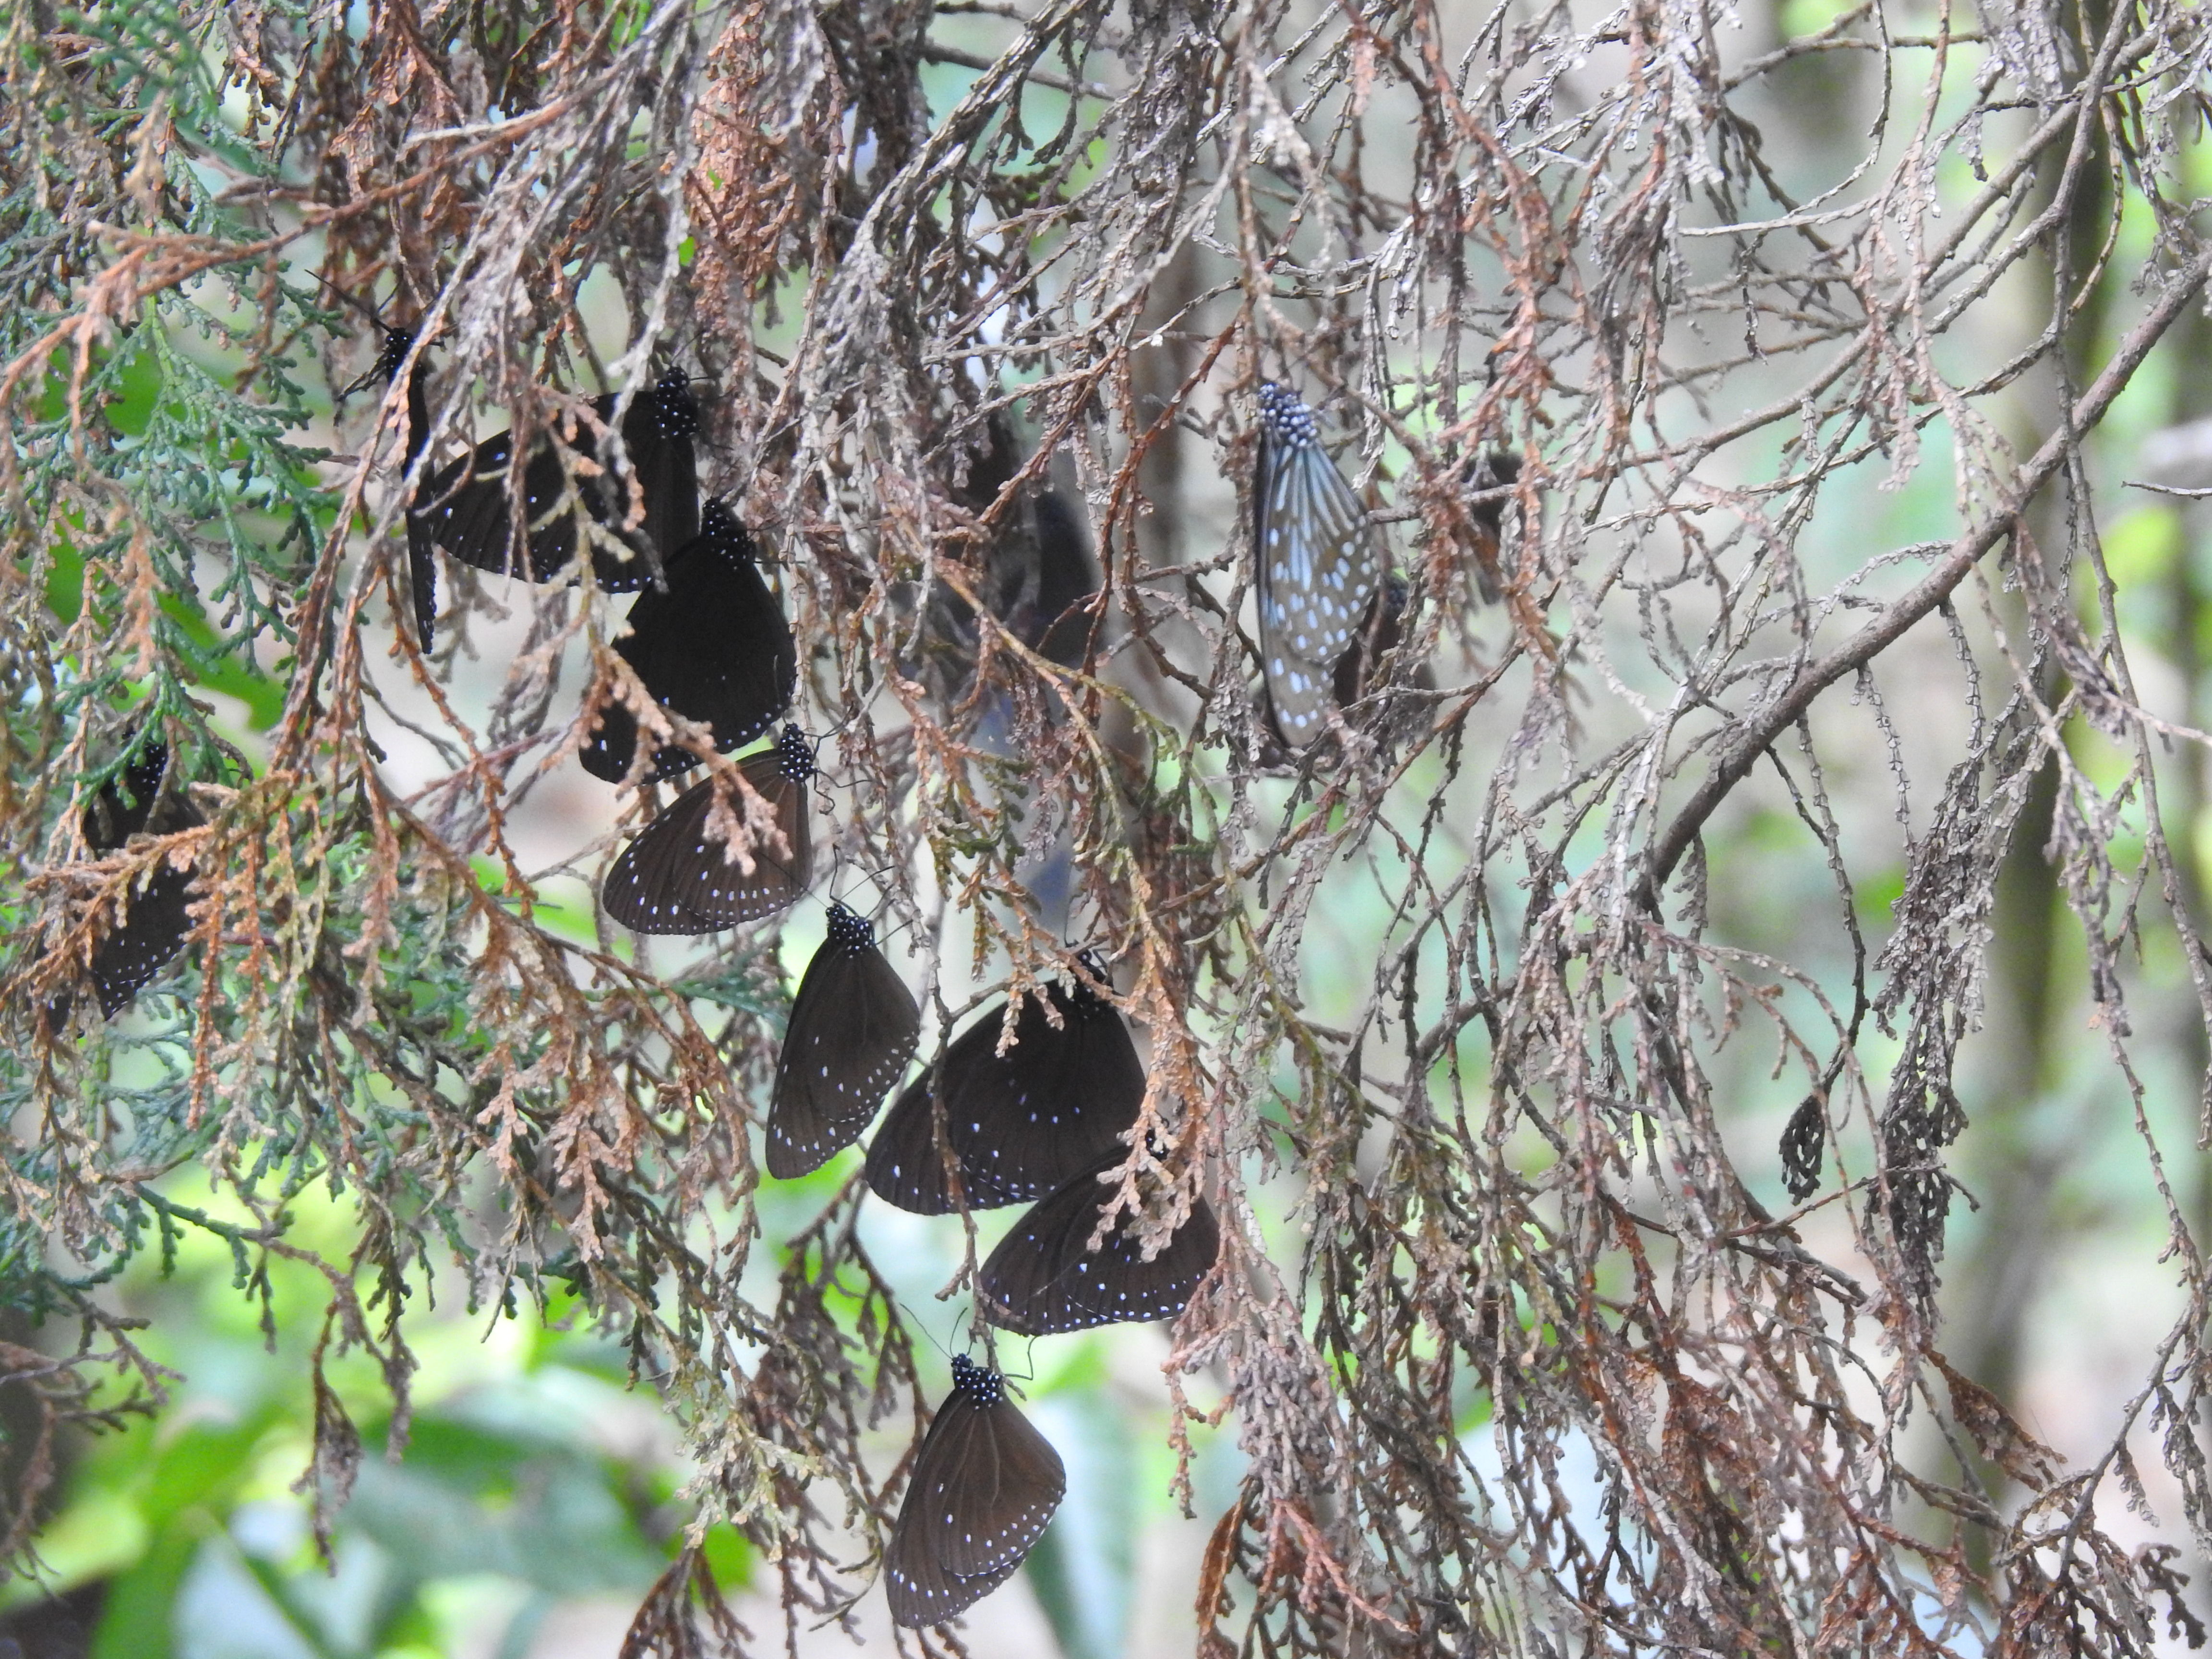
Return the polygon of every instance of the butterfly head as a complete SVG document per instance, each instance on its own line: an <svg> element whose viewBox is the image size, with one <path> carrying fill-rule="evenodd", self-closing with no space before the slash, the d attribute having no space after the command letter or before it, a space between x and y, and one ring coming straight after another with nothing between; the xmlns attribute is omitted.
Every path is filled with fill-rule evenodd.
<svg viewBox="0 0 2212 1659"><path fill-rule="evenodd" d="M977 1408L988 1409L1003 1402L1005 1395L1004 1382L998 1372L977 1364L965 1355L955 1355L951 1361L954 1393L965 1396Z"/></svg>
<svg viewBox="0 0 2212 1659"><path fill-rule="evenodd" d="M689 437L698 432L701 423L699 405L687 377L672 371L657 380L649 399L659 436L671 440Z"/></svg>
<svg viewBox="0 0 2212 1659"><path fill-rule="evenodd" d="M126 764L121 774L100 787L98 795L101 815L86 811L82 817L88 844L97 853L111 852L122 846L131 836L146 827L155 796L167 769L167 752L165 744L157 738L146 743Z"/></svg>
<svg viewBox="0 0 2212 1659"><path fill-rule="evenodd" d="M378 356L368 371L341 391L340 398L348 397L379 383L388 384L396 379L410 352L413 349L418 331L412 325L386 327Z"/></svg>
<svg viewBox="0 0 2212 1659"><path fill-rule="evenodd" d="M701 516L701 536L714 542L718 550L750 552L750 538L743 526L722 499L714 497L703 503Z"/></svg>
<svg viewBox="0 0 2212 1659"><path fill-rule="evenodd" d="M417 331L413 326L394 326L386 330L375 366L375 372L388 380L397 376L408 355L414 349Z"/></svg>
<svg viewBox="0 0 2212 1659"><path fill-rule="evenodd" d="M143 806L149 802L158 789L167 766L167 751L165 744L157 738L145 744L125 768L123 776L136 803Z"/></svg>
<svg viewBox="0 0 2212 1659"><path fill-rule="evenodd" d="M857 955L874 944L873 930L870 921L839 902L830 904L828 917L827 945L846 955Z"/></svg>
<svg viewBox="0 0 2212 1659"><path fill-rule="evenodd" d="M793 782L804 784L813 778L817 771L814 746L795 723L787 723L777 740L776 751L781 773Z"/></svg>
<svg viewBox="0 0 2212 1659"><path fill-rule="evenodd" d="M1304 447L1318 442L1318 425L1312 409L1290 388L1275 382L1261 382L1257 393L1261 422L1270 440L1286 447Z"/></svg>

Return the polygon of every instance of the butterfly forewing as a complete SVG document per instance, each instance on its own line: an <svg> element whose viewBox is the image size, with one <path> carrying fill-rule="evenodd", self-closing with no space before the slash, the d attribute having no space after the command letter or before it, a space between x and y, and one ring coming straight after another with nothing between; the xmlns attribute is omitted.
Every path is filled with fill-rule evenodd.
<svg viewBox="0 0 2212 1659"><path fill-rule="evenodd" d="M163 864L123 899L119 915L93 951L88 969L104 1017L112 1018L182 949L191 925L188 909L196 872ZM164 744L149 740L126 767L120 780L104 785L84 813L81 825L88 847L101 855L117 850L137 833L172 834L203 824L204 817L181 795L161 793L168 757Z"/></svg>
<svg viewBox="0 0 2212 1659"><path fill-rule="evenodd" d="M611 591L635 591L653 581L653 562L636 540L641 532L654 556L664 558L698 535L700 516L693 439L698 425L697 404L682 378L668 375L634 399L621 427L629 473L596 477L565 461L551 441L540 438L524 469L521 511L527 532L517 549L509 491L513 434L499 433L425 481L416 507L432 538L455 557L479 568L538 581L555 580L575 562L580 549L590 548L598 581ZM559 510L570 488L592 522L620 526L629 514L631 476L643 495L644 514L639 532L611 528L616 544L608 546L572 511ZM575 426L562 434L571 448L593 453L589 429ZM600 422L611 421L618 398L610 394L590 400Z"/></svg>
<svg viewBox="0 0 2212 1659"><path fill-rule="evenodd" d="M989 1208L1040 1198L1121 1146L1121 1137L1135 1121L1146 1088L1143 1068L1120 1014L1084 981L1048 990L1061 1021L1055 1027L1037 999L1025 999L1017 1019L1014 1046L998 1054L1005 1005L998 1005L952 1042L934 1076L926 1073L901 1095L871 1144L866 1172L872 1191L896 1206L926 1215L958 1209L934 1130L933 1092L944 1101L945 1141L955 1161L966 1208Z"/></svg>
<svg viewBox="0 0 2212 1659"><path fill-rule="evenodd" d="M436 589L436 573L430 526L414 511L409 512L406 525L410 570L410 588L418 640L422 650L428 653L434 642ZM408 379L405 398L408 422L402 471L410 470L428 441L429 424L426 361L418 355ZM387 386L396 380L415 345L417 331L412 325L387 328L376 361L368 374L347 390L355 391L381 379ZM416 489L416 505L419 507L435 498L426 494L427 481Z"/></svg>
<svg viewBox="0 0 2212 1659"><path fill-rule="evenodd" d="M1000 1376L959 1355L953 1361L954 1387L938 1409L916 1456L909 1487L884 1555L887 1584L894 1621L911 1627L941 1623L1009 1577L1042 1534L1065 1493L1065 1471L1059 1455L1009 1401Z"/></svg>
<svg viewBox="0 0 2212 1659"><path fill-rule="evenodd" d="M788 907L804 892L813 873L808 788L814 771L811 748L796 726L787 726L775 749L749 757L740 766L750 788L770 802L784 846L757 839L745 849L753 864L750 872L731 856L731 843L714 830L716 790L712 777L686 792L633 839L609 872L602 888L602 903L613 920L639 933L668 934L702 933L758 920ZM729 810L741 811L741 801L732 793Z"/></svg>
<svg viewBox="0 0 2212 1659"><path fill-rule="evenodd" d="M1024 639L1051 661L1069 668L1079 667L1096 641L1099 617L1092 603L1100 588L1100 574L1077 503L1062 491L1055 490L1039 495L1034 505L1040 571L1036 609L1039 624L1032 640L1025 629Z"/></svg>
<svg viewBox="0 0 2212 1659"><path fill-rule="evenodd" d="M724 506L715 501L706 507L702 531L667 562L667 592L647 591L635 601L629 616L631 632L616 645L657 701L673 712L712 726L717 749L726 752L758 738L790 708L796 690L797 658L794 639L776 600L760 575L750 537ZM623 781L633 760L637 723L625 705L610 699L598 711L600 726L580 757L587 770L612 782ZM679 744L660 748L646 775L653 780L673 775L698 763L698 757Z"/></svg>
<svg viewBox="0 0 2212 1659"><path fill-rule="evenodd" d="M767 1168L773 1176L787 1180L805 1175L859 1138L910 1060L918 1044L921 1018L912 994L876 945L869 922L840 903L831 906L828 935L811 962L798 989L779 1059L767 1128Z"/></svg>
<svg viewBox="0 0 2212 1659"><path fill-rule="evenodd" d="M1031 1335L1066 1333L1115 1322L1152 1321L1178 1316L1218 1255L1219 1235L1214 1216L1203 1197L1195 1198L1190 1213L1152 1261L1146 1261L1128 1212L1120 1212L1097 1252L1087 1248L1115 1188L1098 1178L1126 1158L1125 1148L1079 1175L1038 1203L993 1251L978 1274L978 1303L985 1318L1004 1328Z"/></svg>
<svg viewBox="0 0 2212 1659"><path fill-rule="evenodd" d="M1260 388L1261 438L1255 488L1255 554L1262 665L1270 703L1280 736L1293 748L1304 747L1326 730L1336 665L1349 646L1382 581L1380 547L1367 514L1321 445L1312 410L1285 388L1268 382Z"/></svg>

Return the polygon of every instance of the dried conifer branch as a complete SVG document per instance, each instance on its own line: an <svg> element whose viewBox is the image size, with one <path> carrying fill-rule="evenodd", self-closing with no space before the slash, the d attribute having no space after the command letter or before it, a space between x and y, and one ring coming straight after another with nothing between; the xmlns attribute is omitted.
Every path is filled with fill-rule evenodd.
<svg viewBox="0 0 2212 1659"><path fill-rule="evenodd" d="M1223 1222L1223 1261L1177 1325L1168 1392L1209 1371L1245 1471L1206 1553L1196 1621L1208 1654L2148 1651L2183 1594L2170 1554L2124 1547L2111 1510L2142 1488L2128 1431L2152 1425L2191 1528L2212 1549L2203 1434L2204 1255L2163 1144L2147 1048L2172 1002L2145 941L2179 941L2197 1021L2212 1031L2191 837L2160 816L2191 724L2146 706L2094 491L2108 416L2195 318L2211 264L2186 175L2212 44L2193 11L2157 0L2106 13L1853 7L1797 40L1767 39L1706 7L1160 5L543 4L504 33L481 6L373 8L359 40L325 8L249 0L136 33L9 16L0 248L5 838L9 1261L118 1266L160 1229L204 1228L240 1253L299 1254L268 1170L344 1184L357 1227L326 1282L308 1492L341 1501L361 1448L322 1358L373 1354L404 1424L410 1358L398 1288L458 1270L477 1297L582 1296L685 1423L702 1506L770 1552L789 1629L848 1615L901 1491L915 1351L855 1180L795 1239L757 1237L754 1139L783 1004L774 954L757 935L648 960L559 931L520 848L519 814L589 736L571 692L621 700L651 741L696 741L610 649L620 625L597 580L529 592L447 564L436 653L393 622L411 492L478 437L564 433L564 500L626 459L623 404L666 366L703 374L706 480L762 538L802 649L802 719L836 739L824 836L917 933L922 999L941 1026L1098 948L1152 1058L1139 1133L1107 1203L1157 1242L1202 1192ZM1945 1251L1998 884L2045 790L2048 853L2183 1303L2100 1457L2069 1468L1948 1352ZM1291 754L1256 690L1252 389L1266 377L1299 389L1388 538L1407 605L1340 731ZM186 959L112 1027L53 1018L131 893L181 857L198 872ZM365 348L315 277L421 329L432 430L403 469L404 386L341 428L365 459L317 470L308 387L352 380ZM1822 899L1781 949L1730 933L1736 814L1796 825ZM1105 595L1079 654L1043 645L1033 522L1048 494L1089 517ZM157 732L206 822L155 841L94 848L82 811ZM744 1639L695 1548L648 1598L627 1650L677 1655ZM108 1348L30 1366L45 1422L85 1410L103 1366L161 1383L118 1328ZM657 797L619 798L557 869L591 877ZM179 1206L159 1181L196 1166L241 1200L250 1228ZM1949 459L1950 500L1888 534L1875 507ZM10 1296L101 1324L96 1294L23 1267ZM208 690L260 697L270 730L246 755ZM1800 1101L1779 1150L1745 1125L1762 1086ZM772 827L724 757L721 821ZM459 1216L490 1183L495 1224L424 1232L403 1218ZM1888 916L1856 908L1891 865L1904 875ZM745 1292L754 1249L777 1255L773 1301Z"/></svg>

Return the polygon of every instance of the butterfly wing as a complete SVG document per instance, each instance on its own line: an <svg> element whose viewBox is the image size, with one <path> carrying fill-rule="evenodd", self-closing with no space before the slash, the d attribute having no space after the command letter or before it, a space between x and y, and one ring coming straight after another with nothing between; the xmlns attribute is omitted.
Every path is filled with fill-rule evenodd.
<svg viewBox="0 0 2212 1659"><path fill-rule="evenodd" d="M718 750L726 752L757 739L790 708L796 691L797 653L790 627L753 561L750 539L718 503L707 513L707 528L669 561L666 592L647 591L635 602L629 617L631 633L616 646L659 703L686 718L711 725ZM622 781L631 763L636 738L635 720L626 706L611 700L599 708L600 727L580 758L587 770L610 781ZM661 749L648 775L658 780L697 765L697 757L678 744Z"/></svg>
<svg viewBox="0 0 2212 1659"><path fill-rule="evenodd" d="M961 1357L954 1361L954 1387L941 1404L916 1455L910 1484L895 1528L886 1563L908 1567L912 1577L926 1580L932 1567L963 1582L988 1575L1000 1583L1031 1550L1066 1493L1065 1469L1055 1450L1005 1395L1002 1378Z"/></svg>
<svg viewBox="0 0 2212 1659"><path fill-rule="evenodd" d="M163 865L125 901L123 915L94 950L88 969L104 1017L112 1018L182 950L191 925L188 911L196 871ZM178 823L173 829L190 828L199 820L195 814L191 823Z"/></svg>
<svg viewBox="0 0 2212 1659"><path fill-rule="evenodd" d="M434 646L437 574L429 524L410 510L406 518L410 599L421 649L427 653ZM408 426L402 471L411 469L427 442L430 428L426 362L419 355L408 378L406 391ZM416 331L411 326L389 329L375 370L388 382L397 375L415 346ZM418 483L417 504L431 500Z"/></svg>
<svg viewBox="0 0 2212 1659"><path fill-rule="evenodd" d="M778 848L762 840L747 849L754 867L749 872L731 857L729 842L711 831L715 800L714 781L710 777L687 792L629 842L602 884L602 902L611 918L639 933L666 934L705 933L758 920L794 902L811 879L812 864L806 778L793 775L781 747L747 758L742 768L746 781L769 801L786 847Z"/></svg>
<svg viewBox="0 0 2212 1659"><path fill-rule="evenodd" d="M684 378L669 374L634 399L623 423L623 443L644 502L643 536L664 561L700 537L702 520L694 439L700 424L698 405ZM595 574L602 587L618 592L649 587L653 580L651 562L635 556L624 559L617 550L602 545L594 553ZM622 508L611 516L617 522L627 514L628 489L619 487L610 494ZM614 398L596 399L603 420L611 417Z"/></svg>
<svg viewBox="0 0 2212 1659"><path fill-rule="evenodd" d="M491 573L512 574L534 582L556 576L565 560L548 565L540 559L540 536L533 532L517 556L510 520L507 481L511 460L511 433L502 432L477 445L470 453L427 476L417 492L415 511L430 540L461 562ZM558 460L543 447L525 474L525 513L532 523L559 496L562 478Z"/></svg>
<svg viewBox="0 0 2212 1659"><path fill-rule="evenodd" d="M434 645L436 599L436 566L429 526L410 515L406 526L409 556L410 588L420 649L428 653Z"/></svg>
<svg viewBox="0 0 2212 1659"><path fill-rule="evenodd" d="M127 896L114 925L94 949L88 969L104 1017L112 1018L180 951L190 930L189 903L196 872L191 868L179 870L165 863L148 878L143 887ZM166 835L199 826L205 819L189 802L176 795L162 799L158 793L168 763L166 745L149 740L126 767L120 779L127 796L112 781L101 788L81 824L88 844L97 854L112 853L143 830Z"/></svg>
<svg viewBox="0 0 2212 1659"><path fill-rule="evenodd" d="M124 768L119 778L111 780L101 787L81 814L80 828L88 848L99 854L114 851L147 827L167 763L167 744L155 738L143 744Z"/></svg>
<svg viewBox="0 0 2212 1659"><path fill-rule="evenodd" d="M1388 578L1374 596L1351 644L1336 660L1332 675L1332 693L1340 707L1349 708L1369 692L1384 657L1399 645L1409 591L1405 581L1393 574Z"/></svg>
<svg viewBox="0 0 2212 1659"><path fill-rule="evenodd" d="M1036 1542L1065 1495L1065 1472L1057 1452L1010 1401L969 1410L975 1421L960 1463L947 1469L917 1462L914 1487L927 1503L920 1519L926 1546L945 1570L962 1580L1010 1571L1019 1565Z"/></svg>
<svg viewBox="0 0 2212 1659"><path fill-rule="evenodd" d="M1055 1030L1036 1000L1025 1001L1017 1028L1018 1042L1002 1055L987 1049L974 1066L954 1074L948 1063L948 1139L959 1158L971 1207L990 1207L1038 1199L1121 1145L1121 1135L1134 1123L1145 1094L1145 1073L1128 1032L1118 1012L1083 983L1072 989L1057 984L1048 991L1064 1022Z"/></svg>
<svg viewBox="0 0 2212 1659"><path fill-rule="evenodd" d="M1285 389L1268 384L1261 388L1261 415L1255 532L1261 647L1265 680L1276 726L1286 745L1301 749L1326 731L1335 665L1350 644L1382 581L1381 550L1368 515L1339 470L1320 445L1311 410Z"/></svg>
<svg viewBox="0 0 2212 1659"><path fill-rule="evenodd" d="M1476 502L1468 508L1475 536L1474 575L1479 595L1486 602L1496 602L1502 595L1501 580L1504 574L1504 517L1510 502L1503 499ZM1468 493L1477 495L1504 489L1517 483L1522 468L1520 458L1505 451L1480 452L1468 462L1464 475Z"/></svg>
<svg viewBox="0 0 2212 1659"><path fill-rule="evenodd" d="M986 1574L957 1577L931 1558L921 1540L919 1529L896 1529L885 1553L884 1571L890 1608L895 1625L917 1630L948 1621L1000 1586L1019 1569L1018 1559Z"/></svg>
<svg viewBox="0 0 2212 1659"><path fill-rule="evenodd" d="M1218 1225L1202 1196L1158 1255L1146 1261L1127 1212L1121 1213L1097 1252L1086 1248L1113 1190L1098 1179L1127 1156L1123 1151L1083 1172L1038 1203L998 1245L979 1272L978 1305L990 1323L1031 1336L1064 1333L1116 1322L1152 1321L1179 1316L1219 1253Z"/></svg>
<svg viewBox="0 0 2212 1659"><path fill-rule="evenodd" d="M1003 1055L996 1052L1003 1013L1002 1004L960 1036L947 1050L937 1078L945 1103L945 1139L957 1164L967 1208L988 1208L1037 1199L1121 1146L1121 1136L1134 1122L1145 1093L1144 1071L1120 1014L1085 986L1049 988L1063 1023L1055 1028L1036 999L1025 1000L1017 1019L1014 1044ZM889 1203L920 1214L942 1214L957 1208L933 1128L932 1078L925 1074L901 1095L871 1146L866 1171L871 1188Z"/></svg>
<svg viewBox="0 0 2212 1659"><path fill-rule="evenodd" d="M1099 615L1090 603L1100 590L1100 574L1076 503L1057 489L1039 495L1033 505L1039 567L1036 615L1042 625L1030 641L1044 657L1067 669L1081 665L1098 633Z"/></svg>
<svg viewBox="0 0 2212 1659"><path fill-rule="evenodd" d="M936 1078L926 1073L902 1093L871 1140L864 1172L871 1189L885 1201L910 1212L933 1216L957 1210L935 1132L933 1103ZM1005 1008L999 1003L950 1044L939 1071L946 1089L948 1129L952 1101L951 1079L979 1063L996 1041ZM966 1194L971 1207L977 1206L973 1193Z"/></svg>
<svg viewBox="0 0 2212 1659"><path fill-rule="evenodd" d="M779 1058L767 1127L766 1161L770 1175L788 1180L809 1173L858 1138L916 1051L921 1027L920 1012L908 988L866 933L866 922L852 917L864 933L854 940L841 936L840 906L833 910L830 936L817 951L801 981Z"/></svg>
<svg viewBox="0 0 2212 1659"><path fill-rule="evenodd" d="M576 562L580 548L591 547L599 583L614 591L635 591L653 581L653 565L632 535L615 532L621 547L607 547L572 511L555 512L569 484L570 467L552 441L543 438L535 445L523 475L526 550L516 558L507 490L513 434L502 432L426 480L417 501L431 538L453 556L478 568L537 581L553 580ZM699 510L692 434L696 428L696 405L684 391L690 421L658 388L635 399L623 427L624 444L645 496L645 531L682 538L655 542L654 550L672 551L697 534ZM627 483L576 474L574 493L591 520L603 526L627 516ZM590 400L601 422L611 419L617 398L610 394ZM591 447L585 430L567 434L585 449Z"/></svg>

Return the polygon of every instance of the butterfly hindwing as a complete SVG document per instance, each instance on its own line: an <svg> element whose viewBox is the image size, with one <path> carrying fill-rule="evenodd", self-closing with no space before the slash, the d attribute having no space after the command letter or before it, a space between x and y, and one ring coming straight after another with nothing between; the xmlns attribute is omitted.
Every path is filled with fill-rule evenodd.
<svg viewBox="0 0 2212 1659"><path fill-rule="evenodd" d="M1262 665L1269 701L1279 733L1291 748L1303 748L1326 731L1336 667L1381 586L1383 569L1379 544L1365 511L1321 444L1313 411L1290 390L1271 382L1261 386L1259 465L1255 484L1255 547Z"/></svg>
<svg viewBox="0 0 2212 1659"><path fill-rule="evenodd" d="M701 532L667 561L665 592L647 590L635 601L629 617L631 632L615 646L658 702L676 714L712 726L717 748L725 752L756 740L790 708L796 690L797 653L791 629L758 570L750 536L720 502L708 504ZM622 781L629 771L636 740L636 722L625 704L610 699L599 709L599 727L580 757L586 770L610 781ZM698 763L698 757L678 744L661 748L646 775L649 780L672 776Z"/></svg>
<svg viewBox="0 0 2212 1659"><path fill-rule="evenodd" d="M702 933L756 921L788 907L805 890L812 874L809 787L814 770L811 747L795 726L787 726L775 748L749 757L740 764L746 783L770 803L785 846L780 848L763 839L746 849L753 865L750 872L730 856L730 842L713 831L717 791L711 776L681 796L629 843L602 883L602 902L611 918L638 933L667 934Z"/></svg>
<svg viewBox="0 0 2212 1659"><path fill-rule="evenodd" d="M796 994L779 1058L767 1127L766 1161L770 1176L788 1180L809 1173L858 1139L908 1065L919 1044L921 1013L909 990L877 946L868 921L839 903L831 907L828 935L811 962Z"/></svg>
<svg viewBox="0 0 2212 1659"><path fill-rule="evenodd" d="M872 1141L866 1168L868 1184L885 1201L917 1213L939 1214L959 1208L935 1134L934 1098L943 1098L945 1144L956 1163L966 1208L988 1208L1040 1198L1117 1146L1141 1107L1146 1088L1143 1067L1121 1015L1085 981L1047 989L1060 1023L1056 1026L1036 998L1025 998L1016 1020L1013 1046L999 1054L1005 1005L998 1005L952 1042L934 1073L925 1073L902 1093Z"/></svg>
<svg viewBox="0 0 2212 1659"><path fill-rule="evenodd" d="M1146 1261L1127 1211L1118 1213L1097 1251L1087 1249L1115 1187L1099 1179L1126 1159L1126 1149L1116 1150L1040 1201L997 1246L979 1272L978 1307L990 1322L1020 1334L1039 1335L1071 1332L1110 1323L1173 1318L1180 1315L1218 1255L1219 1236L1215 1217L1202 1196L1194 1199L1191 1212L1157 1255Z"/></svg>

